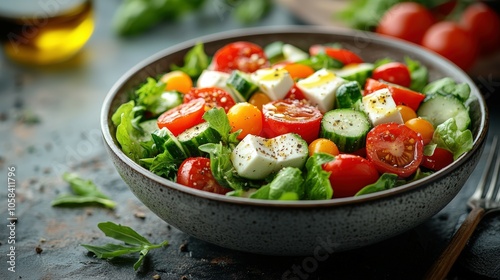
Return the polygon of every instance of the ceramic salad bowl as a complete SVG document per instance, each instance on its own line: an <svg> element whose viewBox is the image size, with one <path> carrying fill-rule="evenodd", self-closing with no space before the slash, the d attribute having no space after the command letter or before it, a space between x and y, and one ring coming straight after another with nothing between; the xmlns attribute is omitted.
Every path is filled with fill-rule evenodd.
<svg viewBox="0 0 500 280"><path fill-rule="evenodd" d="M346 31L317 27L294 27L237 30L206 36L171 47L144 60L125 74L112 88L104 101L101 118L102 131L108 152L119 173L135 195L150 209L169 224L196 238L227 248L248 252L271 255L307 255L331 253L365 246L400 234L420 224L438 212L454 198L476 166L482 150L487 132L487 110L480 92L467 75L451 63L414 45L377 36L370 33ZM392 189L362 196L314 201L274 201L250 199L220 195L189 188L167 180L148 171L127 157L121 150L115 137L116 130L111 121L111 116L118 106L128 100L128 93L151 76L166 72L172 64L180 65L187 51L198 42L203 42L207 54L212 54L219 48L228 43L241 40L253 42L263 46L275 41L287 42L304 49L313 44L337 42L359 54L367 61L388 57L401 61L407 55L429 67L430 81L443 77L450 77L459 82L468 82L475 98L470 105L471 127L474 139L473 148L447 167L423 179Z"/></svg>

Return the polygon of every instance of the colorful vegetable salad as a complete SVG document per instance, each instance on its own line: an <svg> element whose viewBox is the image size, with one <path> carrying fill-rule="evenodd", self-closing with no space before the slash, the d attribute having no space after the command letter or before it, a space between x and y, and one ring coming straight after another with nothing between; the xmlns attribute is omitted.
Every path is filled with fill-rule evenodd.
<svg viewBox="0 0 500 280"><path fill-rule="evenodd" d="M468 106L471 98L469 86L446 77L429 83L427 67L407 56L403 62L385 58L375 61L365 61L358 55L337 44L325 45L312 45L307 51L280 41L262 47L250 42L238 41L224 46L211 56L206 54L202 43L196 45L187 53L183 66L172 65L170 71L157 77L150 77L134 91L129 102L122 104L111 117L116 129L116 138L125 154L143 167L160 176L185 186L223 195L276 200L313 200L357 196L393 188L424 177L445 167L472 148L473 141Z"/></svg>

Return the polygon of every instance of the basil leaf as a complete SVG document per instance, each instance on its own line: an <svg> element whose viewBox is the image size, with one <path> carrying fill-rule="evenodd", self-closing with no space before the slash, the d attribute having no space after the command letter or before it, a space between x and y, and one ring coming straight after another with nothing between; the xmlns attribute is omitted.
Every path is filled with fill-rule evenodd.
<svg viewBox="0 0 500 280"><path fill-rule="evenodd" d="M239 0L239 5L235 7L234 14L237 20L244 24L250 24L256 22L261 19L266 15L267 15L270 10L272 6L272 2L269 0Z"/></svg>
<svg viewBox="0 0 500 280"><path fill-rule="evenodd" d="M111 222L104 222L98 224L98 228L105 233L106 236L125 242L126 244L141 245L150 245L151 243L145 238L129 227L115 224Z"/></svg>
<svg viewBox="0 0 500 280"><path fill-rule="evenodd" d="M407 66L410 72L411 78L411 82L410 89L415 90L413 91L421 92L424 87L428 84L429 74L428 69L418 61L414 60L409 57L405 57L405 63Z"/></svg>
<svg viewBox="0 0 500 280"><path fill-rule="evenodd" d="M273 180L269 185L269 195L268 199L275 200L298 200L302 198L304 194L304 189L303 185L304 181L301 170L295 167L283 167L277 174Z"/></svg>
<svg viewBox="0 0 500 280"><path fill-rule="evenodd" d="M355 196L358 196L366 194L373 193L389 189L395 187L398 179L398 175L391 173L383 173L375 183L371 184L368 185L364 187L355 194Z"/></svg>
<svg viewBox="0 0 500 280"><path fill-rule="evenodd" d="M231 128L229 121L225 112L223 108L213 108L204 113L203 118L210 126L212 128L218 132L221 135L223 142L227 143Z"/></svg>
<svg viewBox="0 0 500 280"><path fill-rule="evenodd" d="M109 244L107 244L100 246L96 246L85 244L80 244L89 251L93 253L99 258L103 259L107 259L123 255L132 253L139 252L143 249L141 246L136 247L132 247L127 245Z"/></svg>
<svg viewBox="0 0 500 280"><path fill-rule="evenodd" d="M196 44L192 49L188 51L184 58L184 66L181 67L173 64L171 66L171 70L178 70L182 71L187 74L194 79L198 78L204 70L208 68L209 63L209 59L207 55L204 50L204 46L202 42Z"/></svg>

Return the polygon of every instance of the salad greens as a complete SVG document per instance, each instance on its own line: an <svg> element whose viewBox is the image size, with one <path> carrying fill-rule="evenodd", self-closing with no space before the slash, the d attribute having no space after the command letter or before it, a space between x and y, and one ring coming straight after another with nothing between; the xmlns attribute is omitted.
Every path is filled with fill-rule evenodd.
<svg viewBox="0 0 500 280"><path fill-rule="evenodd" d="M76 174L72 173L63 173L63 179L70 184L71 189L74 194L62 194L52 201L52 206L78 206L92 204L97 204L107 208L115 209L116 203L107 196L101 192L98 188L92 181L83 179Z"/></svg>
<svg viewBox="0 0 500 280"><path fill-rule="evenodd" d="M109 243L101 246L97 246L88 244L80 244L89 251L95 254L98 258L105 259L110 259L128 254L139 253L140 255L138 260L133 266L134 270L138 270L150 250L164 247L168 245L168 241L164 241L158 244L154 244L131 228L111 222L102 222L98 224L98 228L107 236L122 242L124 244L115 244Z"/></svg>
<svg viewBox="0 0 500 280"><path fill-rule="evenodd" d="M198 78L203 71L208 68L210 61L209 57L205 54L203 43L197 43L192 49L188 51L184 59L184 64L182 67L175 65L171 65L171 70L178 70L182 71L187 74L192 78Z"/></svg>

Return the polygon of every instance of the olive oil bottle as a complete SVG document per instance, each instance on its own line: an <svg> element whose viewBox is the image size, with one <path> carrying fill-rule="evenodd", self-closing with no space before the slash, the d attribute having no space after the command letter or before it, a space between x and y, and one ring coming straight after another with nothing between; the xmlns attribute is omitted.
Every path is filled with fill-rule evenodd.
<svg viewBox="0 0 500 280"><path fill-rule="evenodd" d="M15 61L27 64L42 65L52 64L64 61L75 55L85 44L89 39L94 29L93 6L91 0L51 0L47 1L25 0L17 0L15 1L7 1L0 3L0 39L6 55Z"/></svg>

